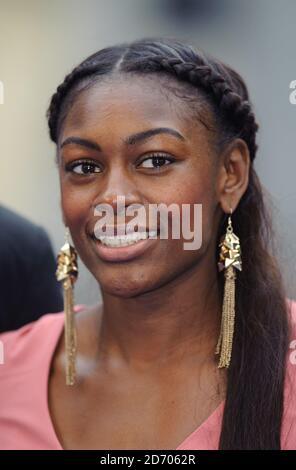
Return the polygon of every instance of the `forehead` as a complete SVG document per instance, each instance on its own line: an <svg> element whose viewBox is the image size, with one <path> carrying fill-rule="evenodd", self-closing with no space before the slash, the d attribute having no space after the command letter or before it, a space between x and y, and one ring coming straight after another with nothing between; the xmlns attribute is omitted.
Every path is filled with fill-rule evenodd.
<svg viewBox="0 0 296 470"><path fill-rule="evenodd" d="M198 120L196 111L199 105L198 96L194 104L195 114L189 104L181 98L180 92L177 97L171 88L182 90L182 84L169 80L165 77L126 75L108 77L95 82L79 93L74 100L65 118L61 132L63 136L76 131L80 132L94 130L109 131L123 133L127 132L132 128L142 128L148 125L169 125L177 127L184 132L189 134L194 131L205 132L205 129Z"/></svg>

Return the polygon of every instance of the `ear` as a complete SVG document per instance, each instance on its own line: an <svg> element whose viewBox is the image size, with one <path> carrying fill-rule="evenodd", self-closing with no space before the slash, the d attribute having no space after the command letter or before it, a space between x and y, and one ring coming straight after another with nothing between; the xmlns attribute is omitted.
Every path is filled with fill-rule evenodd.
<svg viewBox="0 0 296 470"><path fill-rule="evenodd" d="M219 170L217 192L222 210L226 213L230 213L230 208L234 212L241 198L247 189L249 181L250 158L248 146L245 141L241 139L235 139L224 149L221 155L221 165Z"/></svg>

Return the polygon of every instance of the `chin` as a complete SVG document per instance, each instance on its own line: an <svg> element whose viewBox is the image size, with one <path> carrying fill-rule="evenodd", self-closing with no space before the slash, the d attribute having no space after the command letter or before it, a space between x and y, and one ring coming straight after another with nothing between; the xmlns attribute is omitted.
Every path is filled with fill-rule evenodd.
<svg viewBox="0 0 296 470"><path fill-rule="evenodd" d="M102 291L110 295L125 298L130 298L135 297L156 289L160 286L161 282L155 279L155 269L144 274L142 269L138 268L130 271L128 269L120 270L116 273L115 271L107 273L102 268L99 273L93 273Z"/></svg>
<svg viewBox="0 0 296 470"><path fill-rule="evenodd" d="M135 283L131 284L127 281L123 282L120 280L116 280L116 282L107 283L99 282L100 287L103 292L110 295L123 298L132 298L143 294L152 289L150 288L139 283Z"/></svg>

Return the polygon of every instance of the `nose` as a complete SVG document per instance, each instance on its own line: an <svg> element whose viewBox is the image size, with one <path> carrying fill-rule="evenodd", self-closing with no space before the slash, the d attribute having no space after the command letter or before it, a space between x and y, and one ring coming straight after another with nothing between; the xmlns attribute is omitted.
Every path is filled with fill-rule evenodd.
<svg viewBox="0 0 296 470"><path fill-rule="evenodd" d="M106 206L111 209L114 215L118 218L124 215L127 207L131 205L139 206L143 206L143 202L142 195L133 177L129 172L118 165L116 168L111 169L100 186L100 190L94 202L94 207L96 208Z"/></svg>

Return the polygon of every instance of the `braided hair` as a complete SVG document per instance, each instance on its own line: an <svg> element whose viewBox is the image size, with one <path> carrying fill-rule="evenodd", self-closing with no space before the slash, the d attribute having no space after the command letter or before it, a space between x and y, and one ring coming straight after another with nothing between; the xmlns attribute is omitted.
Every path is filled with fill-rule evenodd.
<svg viewBox="0 0 296 470"><path fill-rule="evenodd" d="M236 325L233 343L232 361L227 372L227 390L218 449L280 449L280 442L284 396L285 364L289 343L289 326L285 291L278 263L272 255L273 245L273 233L271 217L264 198L265 194L254 167L257 148L256 135L258 128L246 86L241 76L229 66L189 45L173 39L155 38L145 38L138 41L102 49L89 57L68 74L52 98L47 113L50 137L57 144L63 121L70 107L80 92L94 83L114 74L154 75L173 78L176 84L194 97L191 103L204 98L213 116L220 142L229 142L235 138L242 138L248 146L250 158L249 184L232 216L233 224L241 242L244 269L237 278L236 301ZM217 257L219 239L226 231L227 213L222 218L216 235ZM223 292L224 280L222 275L218 280L221 297Z"/></svg>

